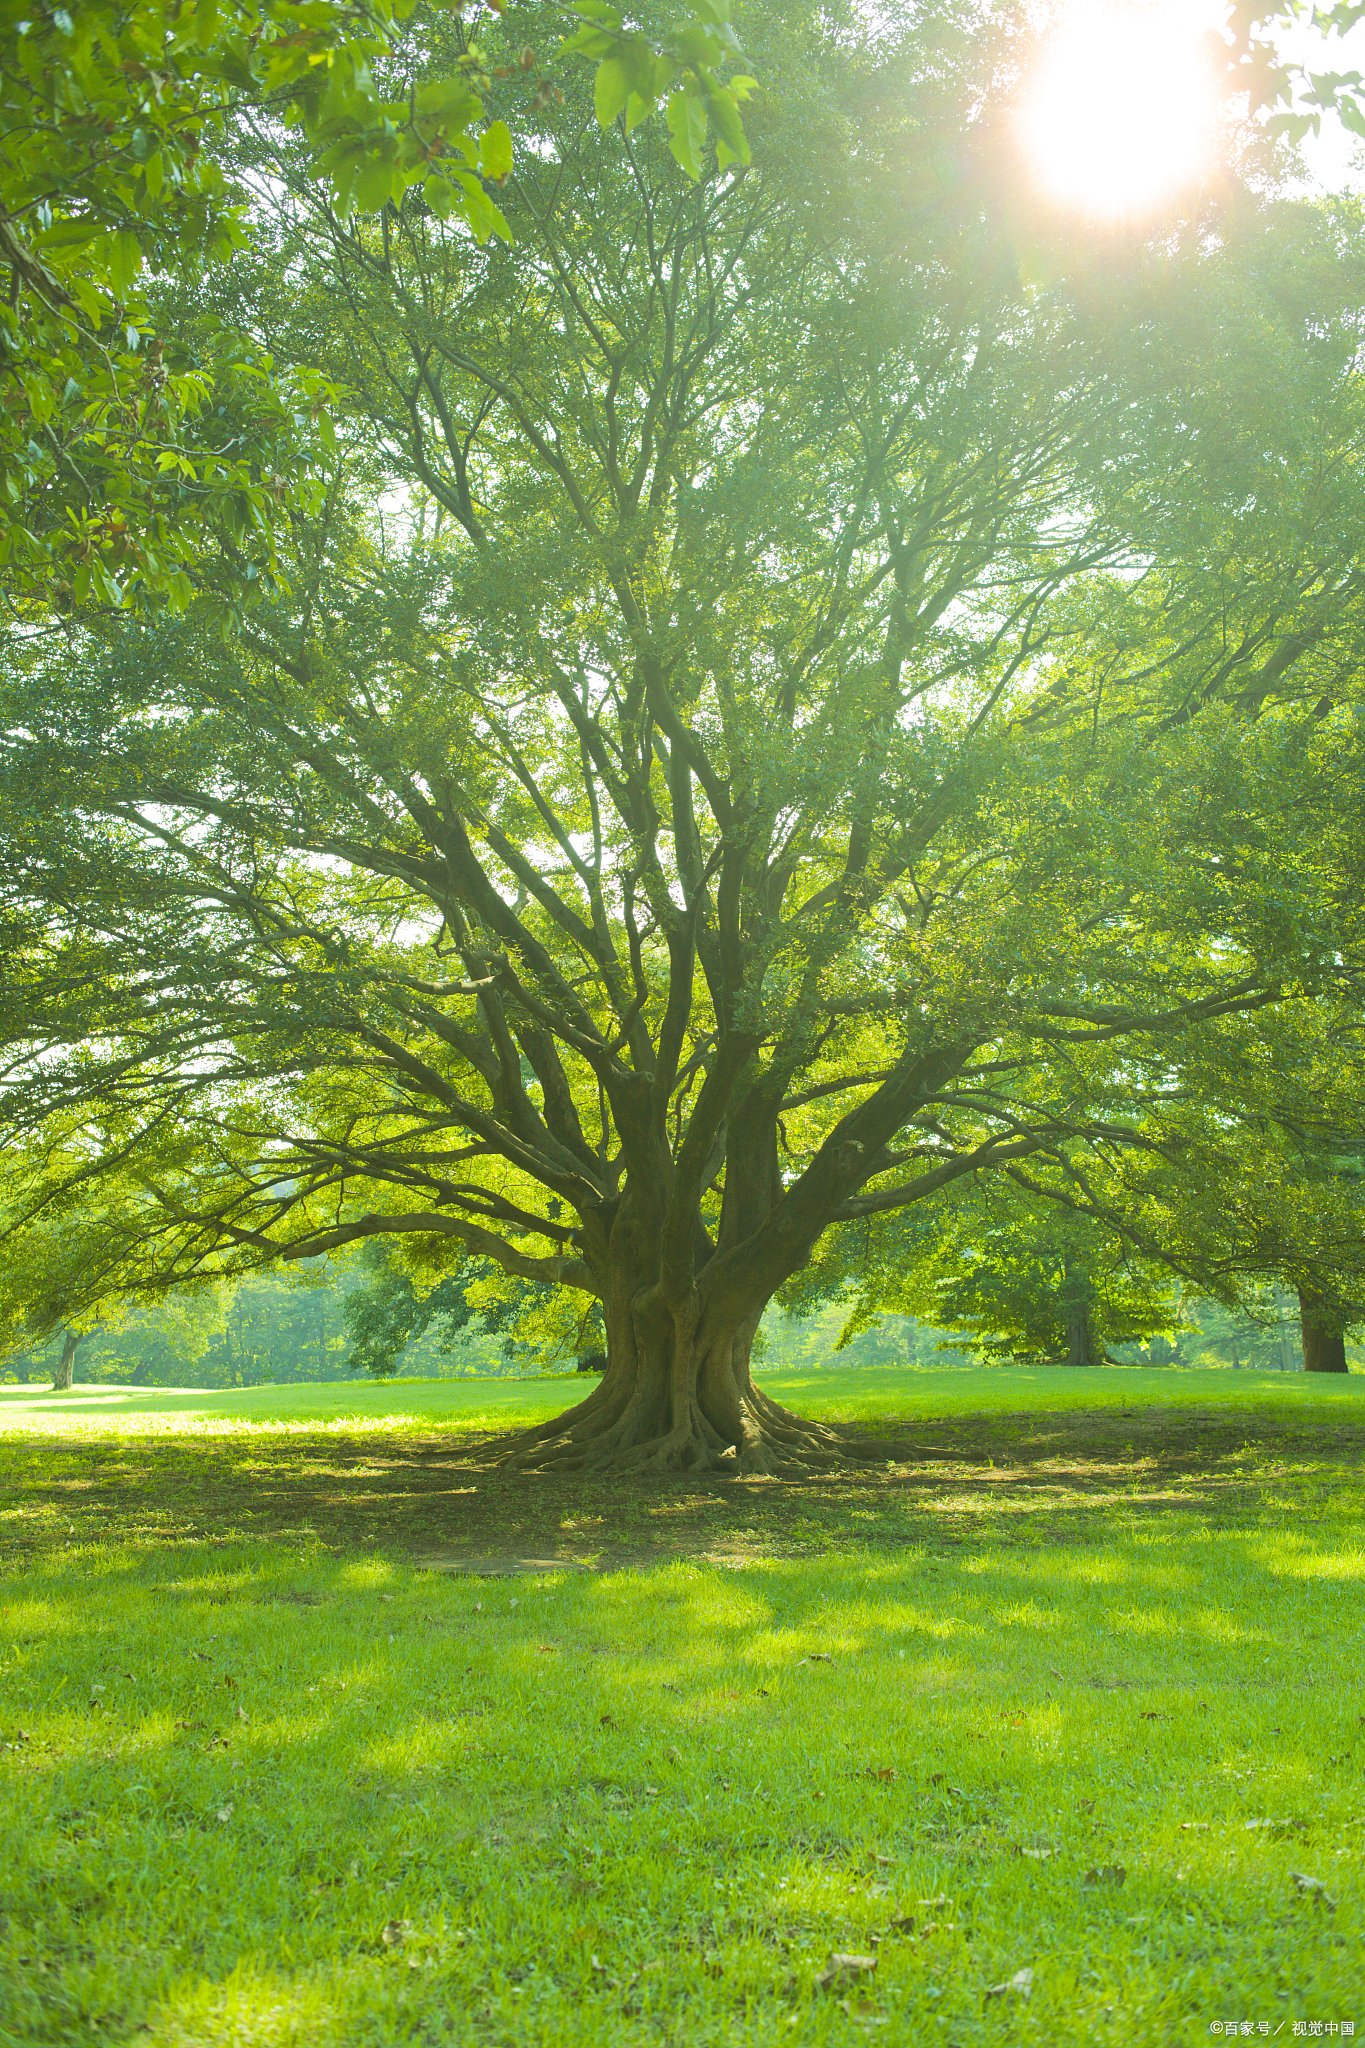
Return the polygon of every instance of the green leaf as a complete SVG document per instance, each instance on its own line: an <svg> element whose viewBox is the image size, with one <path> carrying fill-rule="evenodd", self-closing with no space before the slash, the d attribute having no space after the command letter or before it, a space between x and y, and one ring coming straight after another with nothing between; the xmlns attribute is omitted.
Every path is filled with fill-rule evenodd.
<svg viewBox="0 0 1365 2048"><path fill-rule="evenodd" d="M594 106L599 125L604 128L610 127L624 108L630 95L630 83L625 66L618 57L612 56L600 63L597 70L594 89Z"/></svg>
<svg viewBox="0 0 1365 2048"><path fill-rule="evenodd" d="M580 53L590 57L603 57L613 53L617 46L616 38L601 30L585 27L562 41L559 46L558 54Z"/></svg>
<svg viewBox="0 0 1365 2048"><path fill-rule="evenodd" d="M99 324L108 308L106 298L88 278L78 275L72 275L67 280L69 288L92 323Z"/></svg>
<svg viewBox="0 0 1365 2048"><path fill-rule="evenodd" d="M477 241L483 243L495 234L502 238L511 241L511 232L501 211L487 195L478 178L471 173L461 172L457 181L464 191L466 216Z"/></svg>
<svg viewBox="0 0 1365 2048"><path fill-rule="evenodd" d="M466 129L479 115L481 103L461 78L447 78L419 86L416 97L416 107L419 120L437 119L451 131Z"/></svg>
<svg viewBox="0 0 1365 2048"><path fill-rule="evenodd" d="M733 161L749 164L750 150L736 102L726 89L710 95L709 112L718 136L717 159L722 168Z"/></svg>
<svg viewBox="0 0 1365 2048"><path fill-rule="evenodd" d="M432 212L442 221L449 219L457 209L458 202L456 192L446 178L437 172L426 178L423 189L426 201Z"/></svg>
<svg viewBox="0 0 1365 2048"><path fill-rule="evenodd" d="M142 253L136 237L130 230L119 230L115 238L109 264L110 274L115 290L124 297L140 273L142 266Z"/></svg>
<svg viewBox="0 0 1365 2048"><path fill-rule="evenodd" d="M397 167L391 159L384 155L376 153L364 156L360 161L353 185L354 204L363 212L376 212L381 210L394 195Z"/></svg>
<svg viewBox="0 0 1365 2048"><path fill-rule="evenodd" d="M670 150L679 165L694 182L701 178L700 154L705 141L706 129L705 109L698 95L684 90L678 90L671 95L666 105L666 119L670 134Z"/></svg>
<svg viewBox="0 0 1365 2048"><path fill-rule="evenodd" d="M485 176L491 179L500 179L509 175L512 169L513 156L510 130L505 122L499 120L490 124L480 139L480 165Z"/></svg>

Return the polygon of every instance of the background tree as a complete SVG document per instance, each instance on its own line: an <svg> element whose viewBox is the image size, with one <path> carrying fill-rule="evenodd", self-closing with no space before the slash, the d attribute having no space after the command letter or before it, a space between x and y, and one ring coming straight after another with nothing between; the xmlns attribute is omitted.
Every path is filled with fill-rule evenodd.
<svg viewBox="0 0 1365 2048"><path fill-rule="evenodd" d="M553 1286L504 1273L493 1260L465 1259L452 1271L447 1260L421 1259L419 1244L412 1247L417 1256L404 1261L398 1243L374 1238L362 1245L358 1263L366 1282L347 1296L344 1315L352 1340L349 1367L382 1377L393 1373L410 1346L431 1330L444 1357L474 1335L495 1339L504 1360L533 1355L542 1370L593 1355L605 1340L599 1306Z"/></svg>
<svg viewBox="0 0 1365 2048"><path fill-rule="evenodd" d="M791 1307L826 1295L845 1298L848 1311L843 1336L848 1339L889 1311L971 1339L966 1347L984 1359L1082 1367L1114 1361L1115 1350L1171 1339L1183 1323L1176 1277L1169 1268L1139 1258L1130 1245L1091 1217L1028 1195L1003 1173L961 1183L934 1204L829 1232L813 1262L783 1296Z"/></svg>

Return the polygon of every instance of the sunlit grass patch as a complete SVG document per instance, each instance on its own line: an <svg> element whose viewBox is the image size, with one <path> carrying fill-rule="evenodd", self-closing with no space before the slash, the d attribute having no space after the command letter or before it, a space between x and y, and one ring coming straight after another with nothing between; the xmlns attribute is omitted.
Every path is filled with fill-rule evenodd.
<svg viewBox="0 0 1365 2048"><path fill-rule="evenodd" d="M24 2043L137 2038L157 2045L458 2040L538 2044L857 2040L877 2022L885 2040L1166 2043L1208 2037L1211 2017L1356 2019L1361 1986L1362 1711L1356 1652L1360 1537L1322 1474L1314 1525L1122 1523L1088 1547L830 1549L815 1558L756 1557L740 1571L692 1560L596 1576L477 1580L424 1575L393 1555L334 1557L307 1539L48 1552L0 1593L0 2040ZM832 1952L875 1958L876 1967L820 1989ZM987 1994L1032 1969L1032 1991Z"/></svg>
<svg viewBox="0 0 1365 2048"><path fill-rule="evenodd" d="M585 1382L572 1374L531 1379L315 1383L225 1390L80 1387L60 1395L48 1388L0 1387L0 1434L170 1436L405 1434L416 1430L484 1434L545 1420L582 1397ZM975 1417L1036 1411L1064 1413L1099 1407L1137 1410L1195 1405L1231 1413L1275 1407L1290 1413L1356 1419L1365 1414L1365 1373L1338 1377L1258 1372L986 1367L931 1371L900 1368L843 1368L834 1363L818 1371L758 1374L764 1387L783 1403L820 1419L874 1424L923 1418Z"/></svg>

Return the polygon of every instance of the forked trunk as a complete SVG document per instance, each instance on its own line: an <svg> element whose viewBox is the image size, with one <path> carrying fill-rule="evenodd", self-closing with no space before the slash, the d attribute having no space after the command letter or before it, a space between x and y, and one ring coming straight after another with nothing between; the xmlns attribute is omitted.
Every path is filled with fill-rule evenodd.
<svg viewBox="0 0 1365 2048"><path fill-rule="evenodd" d="M508 1452L508 1461L518 1466L543 1469L682 1472L708 1470L753 1473L797 1473L838 1463L845 1453L837 1433L795 1415L767 1397L751 1380L750 1358L757 1313L738 1326L708 1329L704 1315L673 1316L647 1297L643 1313L638 1295L635 1306L608 1316L608 1364L600 1384L576 1407L519 1437Z"/></svg>
<svg viewBox="0 0 1365 2048"><path fill-rule="evenodd" d="M74 1361L80 1337L75 1331L67 1330L64 1334L63 1350L53 1378L53 1391L67 1391L72 1389L73 1383Z"/></svg>
<svg viewBox="0 0 1365 2048"><path fill-rule="evenodd" d="M1319 1303L1299 1289L1305 1372L1348 1372L1345 1352L1344 1330L1338 1321Z"/></svg>

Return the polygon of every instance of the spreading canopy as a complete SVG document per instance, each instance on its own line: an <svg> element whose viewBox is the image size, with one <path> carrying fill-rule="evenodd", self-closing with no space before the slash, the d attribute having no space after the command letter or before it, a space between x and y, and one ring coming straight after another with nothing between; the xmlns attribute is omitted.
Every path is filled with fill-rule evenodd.
<svg viewBox="0 0 1365 2048"><path fill-rule="evenodd" d="M46 906L20 1007L44 1019L16 1058L9 1114L22 1126L82 1103L120 1159L176 1131L173 1173L148 1168L145 1256L163 1276L398 1236L435 1258L472 1254L602 1302L610 1368L589 1400L526 1446L527 1458L773 1467L823 1447L751 1383L748 1351L762 1308L831 1226L924 1201L969 1173L1105 1142L1147 1143L1133 1081L1218 1018L1357 983L1357 908L1306 857L1282 778L1318 797L1316 741L1359 672L1359 292L1345 219L1235 196L1173 246L1076 256L1021 214L1012 169L984 150L945 169L940 144L1010 56L1009 26L958 7L917 19L872 76L831 30L812 62L769 23L758 64L775 89L753 128L755 170L689 181L654 130L606 138L570 95L504 196L518 248L478 250L412 195L380 223L340 219L286 148L269 161L279 252L251 307L278 358L308 360L351 394L344 440L381 495L358 505L339 488L298 539L289 598L252 614L231 647L183 623L13 650L6 788L17 807L16 916Z"/></svg>

